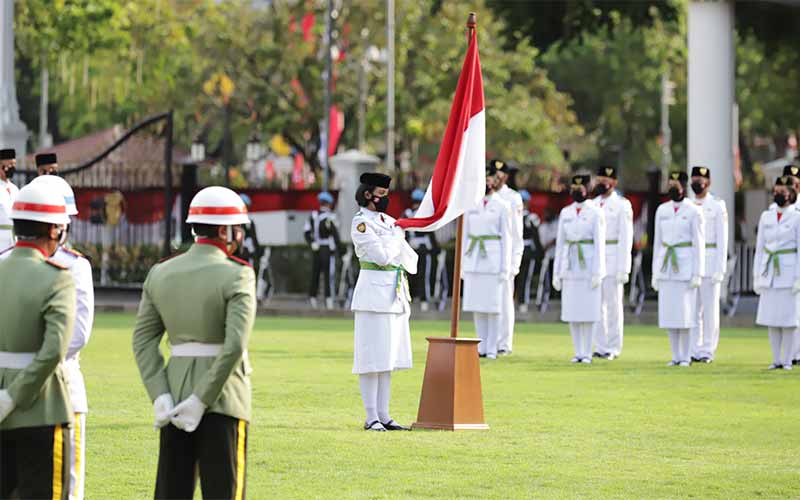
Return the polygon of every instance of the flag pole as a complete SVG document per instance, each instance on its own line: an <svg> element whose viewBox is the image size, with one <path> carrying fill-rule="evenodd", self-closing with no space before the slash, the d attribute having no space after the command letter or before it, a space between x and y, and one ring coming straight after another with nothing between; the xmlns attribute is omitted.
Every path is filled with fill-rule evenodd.
<svg viewBox="0 0 800 500"><path fill-rule="evenodd" d="M463 214L457 218L456 227L457 225L453 272L453 289L452 300L451 323L450 338L458 338L461 302L461 267L462 253L463 231ZM476 28L476 14L472 11L468 16L465 33L468 44L473 30Z"/></svg>

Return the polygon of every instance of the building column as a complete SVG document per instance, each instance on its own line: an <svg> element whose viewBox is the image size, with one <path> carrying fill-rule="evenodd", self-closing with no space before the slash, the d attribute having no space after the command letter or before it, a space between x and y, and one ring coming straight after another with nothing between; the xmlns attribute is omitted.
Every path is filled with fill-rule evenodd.
<svg viewBox="0 0 800 500"><path fill-rule="evenodd" d="M19 117L19 107L16 94L14 66L14 0L1 0L0 5L0 148L15 148L19 164L23 167L26 153L26 143L28 136L28 130Z"/></svg>

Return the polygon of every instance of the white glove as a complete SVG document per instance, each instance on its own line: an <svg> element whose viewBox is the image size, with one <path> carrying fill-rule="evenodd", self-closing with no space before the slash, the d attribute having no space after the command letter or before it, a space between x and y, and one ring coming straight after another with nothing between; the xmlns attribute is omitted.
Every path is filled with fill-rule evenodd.
<svg viewBox="0 0 800 500"><path fill-rule="evenodd" d="M719 284L723 282L724 280L724 274L722 273L716 273L712 276L712 280L714 284Z"/></svg>
<svg viewBox="0 0 800 500"><path fill-rule="evenodd" d="M796 280L793 286L792 291L793 294L796 294L800 292L800 279Z"/></svg>
<svg viewBox="0 0 800 500"><path fill-rule="evenodd" d="M14 410L15 404L8 391L6 390L0 390L0 423Z"/></svg>
<svg viewBox="0 0 800 500"><path fill-rule="evenodd" d="M158 429L163 427L170 423L170 414L174 408L174 401L168 392L157 397L153 403L155 416L154 427Z"/></svg>
<svg viewBox="0 0 800 500"><path fill-rule="evenodd" d="M754 293L759 296L763 293L763 288L758 286L754 286Z"/></svg>
<svg viewBox="0 0 800 500"><path fill-rule="evenodd" d="M591 279L591 288L594 289L598 288L601 283L602 279L599 275L593 275Z"/></svg>
<svg viewBox="0 0 800 500"><path fill-rule="evenodd" d="M198 427L207 407L198 397L193 394L191 396L174 407L170 414L172 424L179 429L189 432L193 432Z"/></svg>
<svg viewBox="0 0 800 500"><path fill-rule="evenodd" d="M651 286L654 291L658 292L659 288L658 281L654 276L651 281Z"/></svg>
<svg viewBox="0 0 800 500"><path fill-rule="evenodd" d="M695 289L700 287L701 283L701 277L697 276L695 276L691 278L690 284L690 288Z"/></svg>
<svg viewBox="0 0 800 500"><path fill-rule="evenodd" d="M616 278L617 283L620 284L627 284L629 281L629 275L626 273L617 273Z"/></svg>
<svg viewBox="0 0 800 500"><path fill-rule="evenodd" d="M554 276L552 280L552 285L555 290L560 292L562 287L562 282L560 278L555 276Z"/></svg>
<svg viewBox="0 0 800 500"><path fill-rule="evenodd" d="M312 251L317 251L321 248L320 247L319 243L315 242L313 242L312 241L311 246Z"/></svg>

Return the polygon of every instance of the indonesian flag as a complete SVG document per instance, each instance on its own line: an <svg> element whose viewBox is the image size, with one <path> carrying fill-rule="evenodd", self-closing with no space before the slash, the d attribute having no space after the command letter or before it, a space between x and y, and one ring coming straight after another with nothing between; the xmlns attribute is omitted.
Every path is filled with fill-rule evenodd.
<svg viewBox="0 0 800 500"><path fill-rule="evenodd" d="M483 85L477 42L476 29L470 32L469 46L462 68L450 114L430 184L414 218L399 219L396 224L404 229L412 228L417 231L435 231L480 203L485 193L485 115Z"/></svg>

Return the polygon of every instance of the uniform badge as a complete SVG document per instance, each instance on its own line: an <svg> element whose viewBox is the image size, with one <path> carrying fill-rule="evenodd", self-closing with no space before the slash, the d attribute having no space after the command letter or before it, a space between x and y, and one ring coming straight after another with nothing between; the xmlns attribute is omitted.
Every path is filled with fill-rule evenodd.
<svg viewBox="0 0 800 500"><path fill-rule="evenodd" d="M363 223L358 224L356 228L358 232L363 233L365 233L366 229L366 227L365 223L361 222Z"/></svg>
<svg viewBox="0 0 800 500"><path fill-rule="evenodd" d="M791 171L792 175L797 176L800 171L800 168L796 167L791 167Z"/></svg>
<svg viewBox="0 0 800 500"><path fill-rule="evenodd" d="M708 172L708 169L704 167L701 167L699 170L701 176L706 176Z"/></svg>
<svg viewBox="0 0 800 500"><path fill-rule="evenodd" d="M671 174L671 178L674 180L679 180L680 176L680 174L676 172Z"/></svg>
<svg viewBox="0 0 800 500"><path fill-rule="evenodd" d="M606 176L610 176L609 177L613 174L613 169L611 168L606 168L605 170Z"/></svg>

